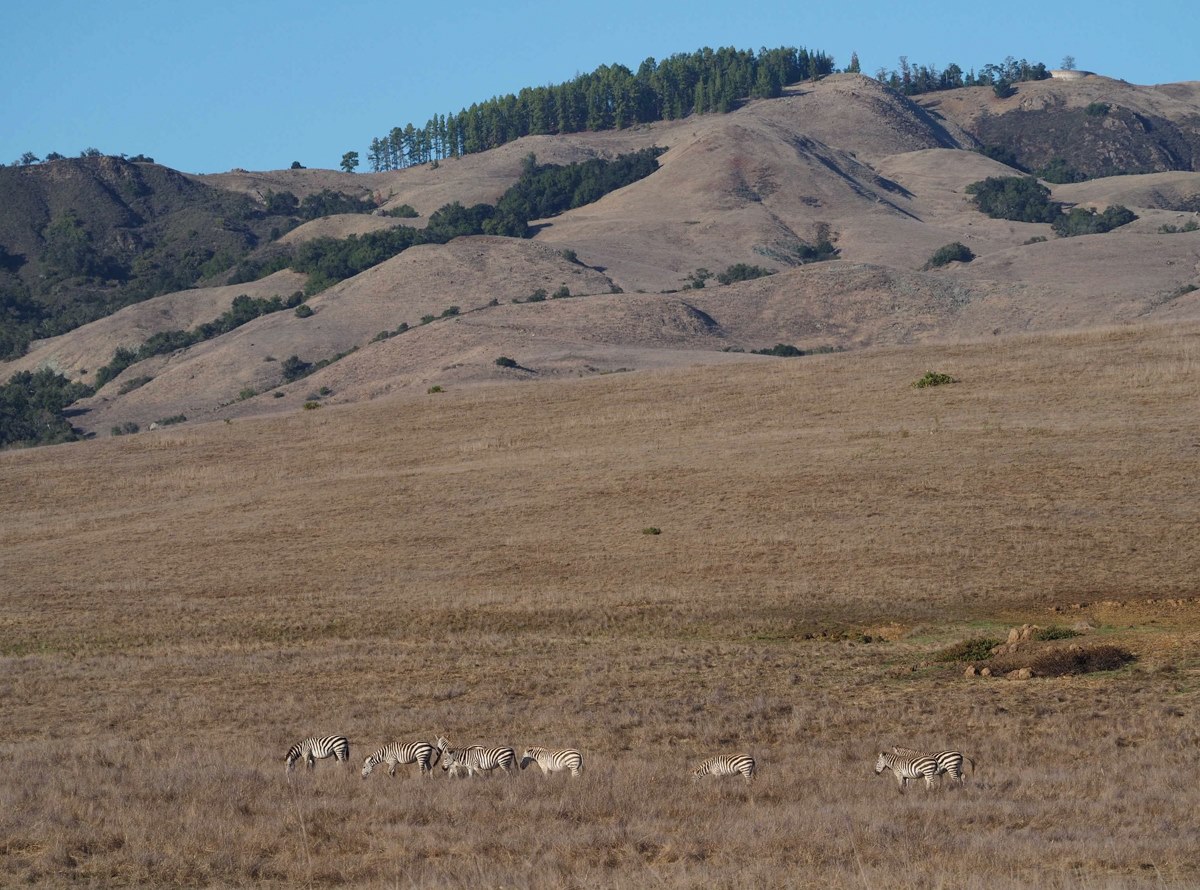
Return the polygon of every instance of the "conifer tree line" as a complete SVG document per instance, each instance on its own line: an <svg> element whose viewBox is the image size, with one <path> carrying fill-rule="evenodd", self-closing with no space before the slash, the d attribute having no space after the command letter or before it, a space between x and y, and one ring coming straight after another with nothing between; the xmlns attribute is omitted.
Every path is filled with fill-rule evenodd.
<svg viewBox="0 0 1200 890"><path fill-rule="evenodd" d="M953 62L940 72L934 66L914 65L909 63L907 56L899 56L899 70L878 69L875 79L906 95L915 95L942 90L947 90L973 86L988 86L992 87L1026 81L1042 80L1051 77L1044 63L1031 63L1023 59L1017 60L1009 56L1000 64L990 63L979 69L978 73L973 69L967 72Z"/></svg>
<svg viewBox="0 0 1200 890"><path fill-rule="evenodd" d="M422 128L410 123L371 140L366 160L373 171L385 171L491 149L528 135L548 135L623 128L642 123L681 118L693 113L729 112L744 98L776 98L789 83L833 73L833 58L823 52L791 47L750 51L727 47L714 50L707 47L692 53L675 54L660 62L648 57L635 72L622 64L606 65L557 85L531 87L469 106L456 114L434 115Z"/></svg>

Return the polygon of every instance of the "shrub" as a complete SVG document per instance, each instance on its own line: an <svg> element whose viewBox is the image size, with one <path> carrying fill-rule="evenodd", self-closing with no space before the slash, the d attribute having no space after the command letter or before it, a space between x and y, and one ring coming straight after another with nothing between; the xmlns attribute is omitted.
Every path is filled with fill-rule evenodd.
<svg viewBox="0 0 1200 890"><path fill-rule="evenodd" d="M295 308L295 314L297 318L306 318L314 315L314 311L307 303L303 303Z"/></svg>
<svg viewBox="0 0 1200 890"><path fill-rule="evenodd" d="M1016 89L1008 81L1002 80L993 85L993 90L994 94L997 98L1004 99L1010 97L1016 93Z"/></svg>
<svg viewBox="0 0 1200 890"><path fill-rule="evenodd" d="M426 314L421 317L420 322L422 325L426 325L434 321L436 317L431 314Z"/></svg>
<svg viewBox="0 0 1200 890"><path fill-rule="evenodd" d="M972 662L988 659L994 647L1001 644L1002 640L986 637L974 637L955 644L940 651L934 655L932 660L938 662Z"/></svg>
<svg viewBox="0 0 1200 890"><path fill-rule="evenodd" d="M140 429L139 425L135 422L127 421L118 425L114 425L111 429L111 435L116 436L134 434L138 433Z"/></svg>
<svg viewBox="0 0 1200 890"><path fill-rule="evenodd" d="M1091 209L1076 207L1066 214L1061 214L1053 223L1053 230L1062 237L1071 237L1081 235L1105 233L1113 229L1127 224L1137 219L1136 214L1121 205L1112 205L1099 214Z"/></svg>
<svg viewBox="0 0 1200 890"><path fill-rule="evenodd" d="M917 388L924 388L954 383L959 382L954 378L948 374L931 371L927 371L925 375L913 383L913 386Z"/></svg>
<svg viewBox="0 0 1200 890"><path fill-rule="evenodd" d="M661 528L651 526L643 529L642 532L645 535L661 535Z"/></svg>
<svg viewBox="0 0 1200 890"><path fill-rule="evenodd" d="M518 363L512 358L505 356L500 356L495 361L495 365L506 368L514 368L519 367Z"/></svg>
<svg viewBox="0 0 1200 890"><path fill-rule="evenodd" d="M929 259L923 268L927 270L945 266L952 262L971 262L975 257L974 253L965 245L959 242L953 242L938 249Z"/></svg>
<svg viewBox="0 0 1200 890"><path fill-rule="evenodd" d="M730 266L716 276L720 284L727 285L735 282L751 280L775 274L775 270L743 263L739 263Z"/></svg>
<svg viewBox="0 0 1200 890"><path fill-rule="evenodd" d="M1040 178L1046 181L1058 184L1081 182L1087 179L1086 175L1070 165L1064 158L1057 157L1052 159L1047 166L1038 171Z"/></svg>
<svg viewBox="0 0 1200 890"><path fill-rule="evenodd" d="M1049 641L1073 638L1081 635L1079 632L1072 629L1058 626L1050 626L1045 628L1041 628L1034 632L1032 639L1039 641Z"/></svg>
<svg viewBox="0 0 1200 890"><path fill-rule="evenodd" d="M443 387L439 385L433 385L428 388L427 391L428 394L435 394L444 392Z"/></svg>
<svg viewBox="0 0 1200 890"><path fill-rule="evenodd" d="M992 177L972 183L966 187L966 193L972 195L978 208L992 218L1035 223L1052 222L1061 214L1059 205L1050 200L1050 190L1031 176L1006 176L1002 177Z"/></svg>
<svg viewBox="0 0 1200 890"><path fill-rule="evenodd" d="M1089 116L1102 117L1107 115L1111 107L1109 103L1099 102L1090 102L1085 109L1085 114Z"/></svg>
<svg viewBox="0 0 1200 890"><path fill-rule="evenodd" d="M540 302L547 299L547 293L544 289L538 288L526 299L526 302Z"/></svg>
<svg viewBox="0 0 1200 890"><path fill-rule="evenodd" d="M442 312L440 317L445 318L458 316L461 311L460 307L452 305Z"/></svg>
<svg viewBox="0 0 1200 890"><path fill-rule="evenodd" d="M383 215L398 218L415 218L420 215L412 206L406 203L389 210L383 211Z"/></svg>
<svg viewBox="0 0 1200 890"><path fill-rule="evenodd" d="M1116 645L1106 644L1090 647L1075 645L1063 645L1040 648L1023 648L1004 656L999 656L984 666L990 667L994 674L1002 674L1028 667L1035 676L1052 677L1118 669L1136 659L1132 653Z"/></svg>
<svg viewBox="0 0 1200 890"><path fill-rule="evenodd" d="M185 422L187 419L184 414L177 414L154 421L159 427L172 425Z"/></svg>
<svg viewBox="0 0 1200 890"><path fill-rule="evenodd" d="M1158 231L1161 234L1168 234L1185 233L1200 230L1200 223L1194 220L1190 220L1181 227L1170 224L1163 224Z"/></svg>
<svg viewBox="0 0 1200 890"><path fill-rule="evenodd" d="M303 403L303 410L314 410L319 408L322 406L318 401L310 400Z"/></svg>
<svg viewBox="0 0 1200 890"><path fill-rule="evenodd" d="M152 381L153 378L149 376L138 376L122 383L118 390L118 394L123 395L139 388Z"/></svg>
<svg viewBox="0 0 1200 890"><path fill-rule="evenodd" d="M300 379L313 372L313 365L300 359L297 355L293 355L284 360L281 366L282 374L284 382L293 382Z"/></svg>
<svg viewBox="0 0 1200 890"><path fill-rule="evenodd" d="M570 297L571 295L569 288L564 284L559 287L552 295L553 298L563 298Z"/></svg>
<svg viewBox="0 0 1200 890"><path fill-rule="evenodd" d="M252 388L248 387L243 389L239 392L238 399L240 401L250 399L257 395L257 391Z"/></svg>

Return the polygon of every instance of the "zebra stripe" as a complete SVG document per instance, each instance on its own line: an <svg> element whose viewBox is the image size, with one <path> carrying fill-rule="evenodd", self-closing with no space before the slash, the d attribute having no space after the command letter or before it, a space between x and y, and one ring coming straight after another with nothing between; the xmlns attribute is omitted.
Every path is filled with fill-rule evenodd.
<svg viewBox="0 0 1200 890"><path fill-rule="evenodd" d="M924 778L927 788L931 788L933 779L938 773L937 763L932 757L922 756L904 756L897 754L884 752L880 753L875 765L875 772L878 776L885 769L891 769L896 777L901 789L905 788L909 779Z"/></svg>
<svg viewBox="0 0 1200 890"><path fill-rule="evenodd" d="M516 765L515 751L510 747L497 747L487 748L477 745L461 749L453 749L445 738L439 737L437 745L443 756L442 767L444 771L457 773L460 766L467 769L468 775L473 776L476 771L486 772L499 768L511 776L511 771Z"/></svg>
<svg viewBox="0 0 1200 890"><path fill-rule="evenodd" d="M395 777L396 765L419 764L422 775L432 776L432 765L442 753L428 742L417 741L408 743L393 742L379 749L364 760L361 776L366 779L376 766L387 763L389 775Z"/></svg>
<svg viewBox="0 0 1200 890"><path fill-rule="evenodd" d="M543 747L529 747L524 753L520 761L520 767L522 771L532 763L537 763L545 776L553 772L569 771L572 777L578 777L583 769L582 754L576 749L549 750Z"/></svg>
<svg viewBox="0 0 1200 890"><path fill-rule="evenodd" d="M918 757L929 757L935 759L938 774L947 773L952 780L956 781L961 785L965 785L963 770L964 760L971 764L973 774L976 767L975 761L964 756L961 752L955 751L927 752L900 746L893 746L893 751L901 756Z"/></svg>
<svg viewBox="0 0 1200 890"><path fill-rule="evenodd" d="M296 761L303 758L308 769L314 769L316 759L324 759L333 756L337 761L344 762L348 761L350 748L348 740L343 736L323 737L325 738L310 737L292 746L286 754L286 766L289 773L294 770Z"/></svg>
<svg viewBox="0 0 1200 890"><path fill-rule="evenodd" d="M748 782L752 781L756 774L756 763L753 757L743 754L736 755L717 755L704 760L693 772L694 779L699 779L708 775L720 777L741 774Z"/></svg>

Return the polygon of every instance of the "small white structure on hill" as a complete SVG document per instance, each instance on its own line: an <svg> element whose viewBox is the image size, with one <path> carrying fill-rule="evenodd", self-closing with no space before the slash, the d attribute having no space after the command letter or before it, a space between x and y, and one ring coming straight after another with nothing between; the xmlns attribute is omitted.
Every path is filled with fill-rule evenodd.
<svg viewBox="0 0 1200 890"><path fill-rule="evenodd" d="M1094 76L1094 72L1074 69L1049 69L1050 77L1056 79L1073 80L1080 79L1091 76Z"/></svg>

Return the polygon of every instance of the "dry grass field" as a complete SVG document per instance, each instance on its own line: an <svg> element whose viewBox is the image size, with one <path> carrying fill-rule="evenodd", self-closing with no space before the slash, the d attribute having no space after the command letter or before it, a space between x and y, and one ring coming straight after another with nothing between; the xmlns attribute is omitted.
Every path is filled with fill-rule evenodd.
<svg viewBox="0 0 1200 890"><path fill-rule="evenodd" d="M388 396L374 401L0 454L0 885L103 886L1114 888L1200 885L1200 654L1200 326L1193 322L805 357ZM948 646L1026 623L1079 628L1074 645L1119 644L1137 657L1118 671L1025 680L963 677L965 664L935 660ZM586 757L583 777L420 778L410 766L360 779L361 759L385 742L441 735L461 743L579 747ZM877 753L895 744L960 748L978 763L965 788L909 789L871 771ZM351 761L285 775L283 755L295 740L337 733L351 738ZM710 753L742 751L758 758L759 778L692 784L689 770ZM912 384L931 369L959 382L920 390Z"/></svg>

